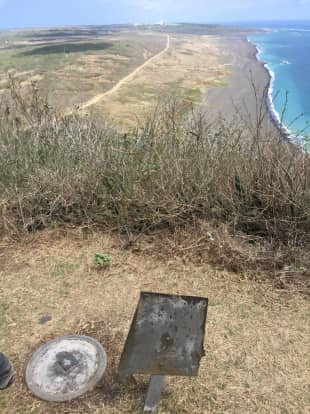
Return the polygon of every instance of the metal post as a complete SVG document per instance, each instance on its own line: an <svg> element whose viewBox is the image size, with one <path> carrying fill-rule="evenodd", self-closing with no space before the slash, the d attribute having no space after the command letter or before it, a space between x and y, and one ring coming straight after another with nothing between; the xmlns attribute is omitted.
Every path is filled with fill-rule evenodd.
<svg viewBox="0 0 310 414"><path fill-rule="evenodd" d="M161 375L155 375L151 377L149 385L145 403L144 408L144 413L155 413L157 412L161 394L162 390L163 389L165 380L165 376Z"/></svg>

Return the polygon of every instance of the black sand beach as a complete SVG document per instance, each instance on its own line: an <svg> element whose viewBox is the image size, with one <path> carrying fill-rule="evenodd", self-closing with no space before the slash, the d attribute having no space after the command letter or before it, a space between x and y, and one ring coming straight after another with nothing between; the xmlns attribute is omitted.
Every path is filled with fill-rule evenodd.
<svg viewBox="0 0 310 414"><path fill-rule="evenodd" d="M228 86L210 88L205 96L204 106L210 120L222 118L229 122L238 117L237 113L249 122L255 124L261 111L264 115L264 128L266 128L266 132L274 132L276 128L271 118L268 106L265 99L270 80L270 76L263 63L257 60L256 56L257 52L255 46L248 41L245 35L230 37L223 37L222 40L224 53L223 54L223 63L230 67L231 73L227 80Z"/></svg>

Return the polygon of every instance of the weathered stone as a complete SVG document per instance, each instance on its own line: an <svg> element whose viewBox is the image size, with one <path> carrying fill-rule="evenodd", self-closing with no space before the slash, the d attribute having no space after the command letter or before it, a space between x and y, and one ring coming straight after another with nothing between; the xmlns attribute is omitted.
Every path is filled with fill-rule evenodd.
<svg viewBox="0 0 310 414"><path fill-rule="evenodd" d="M39 319L39 324L43 325L52 320L52 316L48 314L44 315Z"/></svg>
<svg viewBox="0 0 310 414"><path fill-rule="evenodd" d="M40 348L34 353L27 366L25 374L25 378L27 385L34 395L44 400L60 402L71 400L80 396L94 388L102 378L106 368L107 362L107 358L104 348L94 339L84 336L79 336L75 335L58 338L49 342Z"/></svg>

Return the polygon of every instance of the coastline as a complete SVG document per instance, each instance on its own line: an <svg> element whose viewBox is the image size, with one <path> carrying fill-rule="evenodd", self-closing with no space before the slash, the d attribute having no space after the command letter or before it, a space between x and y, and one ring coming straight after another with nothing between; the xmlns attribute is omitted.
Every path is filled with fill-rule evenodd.
<svg viewBox="0 0 310 414"><path fill-rule="evenodd" d="M280 114L276 109L274 104L273 95L274 91L275 75L274 71L270 67L267 62L266 62L259 56L263 53L258 44L254 43L247 35L247 42L254 47L256 51L255 56L256 60L260 63L262 63L269 76L268 91L266 98L266 103L268 107L270 114L272 120L275 126L280 132L284 139L288 141L293 144L296 144L296 137L282 121Z"/></svg>
<svg viewBox="0 0 310 414"><path fill-rule="evenodd" d="M263 113L264 118L263 127L266 134L278 132L286 139L291 141L288 133L281 129L275 119L271 110L270 104L272 81L270 73L266 67L264 62L258 59L258 49L248 38L248 34L243 33L233 37L224 37L220 39L223 49L223 63L230 66L231 72L227 79L228 86L222 87L210 88L207 92L203 104L207 111L211 121L219 118L224 119L229 122L235 120L237 116L247 120L251 125L255 125L259 116L259 112Z"/></svg>

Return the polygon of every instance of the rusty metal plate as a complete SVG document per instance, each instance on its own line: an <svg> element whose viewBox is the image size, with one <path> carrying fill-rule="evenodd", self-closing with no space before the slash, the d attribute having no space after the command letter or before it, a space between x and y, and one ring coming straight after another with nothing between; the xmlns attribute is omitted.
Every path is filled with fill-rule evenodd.
<svg viewBox="0 0 310 414"><path fill-rule="evenodd" d="M142 292L139 302L121 358L119 369L121 377L125 377L135 374L164 375L177 376L194 376L198 375L200 361L204 353L203 346L208 303L208 298L181 296Z"/></svg>

